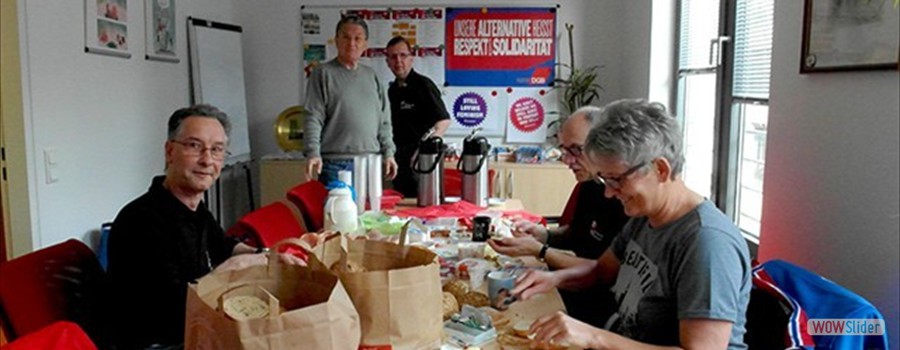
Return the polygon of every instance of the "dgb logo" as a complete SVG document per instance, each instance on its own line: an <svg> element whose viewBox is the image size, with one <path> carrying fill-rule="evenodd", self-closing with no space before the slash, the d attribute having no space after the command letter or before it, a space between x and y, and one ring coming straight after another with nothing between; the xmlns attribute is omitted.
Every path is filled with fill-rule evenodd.
<svg viewBox="0 0 900 350"><path fill-rule="evenodd" d="M530 79L530 85L546 85L551 72L549 68L545 67L540 67L535 69Z"/></svg>

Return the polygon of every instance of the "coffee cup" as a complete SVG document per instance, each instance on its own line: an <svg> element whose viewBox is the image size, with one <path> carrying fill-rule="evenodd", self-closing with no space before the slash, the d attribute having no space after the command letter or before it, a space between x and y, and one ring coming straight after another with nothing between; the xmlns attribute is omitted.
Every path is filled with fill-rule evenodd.
<svg viewBox="0 0 900 350"><path fill-rule="evenodd" d="M511 303L516 300L512 294L512 290L515 286L515 275L508 271L493 271L487 275L488 287L488 295L490 300L491 306L499 310L506 310Z"/></svg>
<svg viewBox="0 0 900 350"><path fill-rule="evenodd" d="M490 233L490 226L492 221L491 217L487 216L477 216L473 218L473 241L479 241L483 242L488 240Z"/></svg>

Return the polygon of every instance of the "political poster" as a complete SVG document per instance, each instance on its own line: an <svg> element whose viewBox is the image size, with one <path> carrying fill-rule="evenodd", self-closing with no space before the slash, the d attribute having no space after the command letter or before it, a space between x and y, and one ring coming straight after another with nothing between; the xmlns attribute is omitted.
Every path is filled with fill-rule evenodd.
<svg viewBox="0 0 900 350"><path fill-rule="evenodd" d="M546 141L548 124L559 117L556 100L557 100L556 90L552 90L548 88L518 88L512 90L507 97L508 107L506 122L506 143L530 143L541 144Z"/></svg>
<svg viewBox="0 0 900 350"><path fill-rule="evenodd" d="M447 8L445 36L447 50L446 54L445 75L446 83L451 86L539 87L551 85L554 79L555 56L556 8Z"/></svg>
<svg viewBox="0 0 900 350"><path fill-rule="evenodd" d="M489 136L503 136L506 126L505 121L506 113L505 109L506 99L506 93L494 88L456 87L443 88L443 99L451 118L451 123L446 135L455 136L467 135L477 128L481 128L480 135Z"/></svg>

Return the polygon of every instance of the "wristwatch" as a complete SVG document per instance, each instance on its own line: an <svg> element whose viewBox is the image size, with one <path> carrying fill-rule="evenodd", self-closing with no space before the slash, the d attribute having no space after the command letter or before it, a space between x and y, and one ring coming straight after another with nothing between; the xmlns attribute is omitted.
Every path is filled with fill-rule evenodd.
<svg viewBox="0 0 900 350"><path fill-rule="evenodd" d="M542 260L542 261L544 260L548 249L549 249L549 245L548 244L544 244L541 249L538 255L538 259Z"/></svg>

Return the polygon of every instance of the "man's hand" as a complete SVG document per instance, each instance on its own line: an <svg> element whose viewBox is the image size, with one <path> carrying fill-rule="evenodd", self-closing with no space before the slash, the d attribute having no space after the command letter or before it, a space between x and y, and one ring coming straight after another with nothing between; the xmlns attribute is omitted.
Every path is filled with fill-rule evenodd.
<svg viewBox="0 0 900 350"><path fill-rule="evenodd" d="M384 160L385 172L385 176L388 180L392 180L396 177L398 168L398 164L396 162L394 157L386 157Z"/></svg>
<svg viewBox="0 0 900 350"><path fill-rule="evenodd" d="M536 224L530 221L522 219L516 219L513 223L514 228L513 235L517 237L528 236L534 237L537 241L542 242L547 242L548 236L549 234L547 228L541 225Z"/></svg>
<svg viewBox="0 0 900 350"><path fill-rule="evenodd" d="M516 285L511 292L521 300L528 300L534 295L548 292L557 287L560 281L556 274L553 272L533 270L528 270L523 274L516 278Z"/></svg>
<svg viewBox="0 0 900 350"><path fill-rule="evenodd" d="M237 270L253 266L262 265L267 265L267 260L265 254L239 254L231 257L219 265L213 271L218 272L233 270Z"/></svg>
<svg viewBox="0 0 900 350"><path fill-rule="evenodd" d="M491 239L486 243L498 253L509 256L532 256L537 257L543 245L530 235L524 235L526 236L514 237L505 237L501 239Z"/></svg>
<svg viewBox="0 0 900 350"><path fill-rule="evenodd" d="M279 253L277 255L281 263L287 265L292 265L307 266L307 262L303 260L292 254L286 253ZM265 254L260 253L264 256Z"/></svg>
<svg viewBox="0 0 900 350"><path fill-rule="evenodd" d="M311 180L316 179L322 170L323 162L321 157L313 157L308 159L307 166L307 179Z"/></svg>
<svg viewBox="0 0 900 350"><path fill-rule="evenodd" d="M218 272L243 269L248 267L268 264L268 253L256 253L252 254L241 254L232 256L213 270ZM307 265L305 261L291 254L285 253L279 253L277 255L280 262L287 265L296 265L305 266Z"/></svg>

